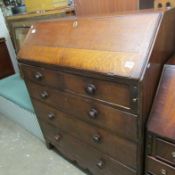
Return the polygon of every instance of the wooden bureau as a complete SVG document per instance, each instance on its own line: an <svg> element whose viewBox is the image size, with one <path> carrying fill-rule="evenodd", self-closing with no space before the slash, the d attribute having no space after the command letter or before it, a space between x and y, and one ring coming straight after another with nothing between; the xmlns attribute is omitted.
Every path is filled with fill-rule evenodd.
<svg viewBox="0 0 175 175"><path fill-rule="evenodd" d="M175 56L173 56L164 67L162 75L157 94L154 101L153 108L152 108L148 124L147 148L146 171L147 174L156 175L174 175L175 173L175 117L175 95L174 91L175 83Z"/></svg>
<svg viewBox="0 0 175 175"><path fill-rule="evenodd" d="M144 151L144 130L145 124L160 76L161 70L165 61L174 53L175 35L172 31L175 29L175 9L168 11L134 12L130 14L125 14L108 17L77 18L38 23L31 28L24 43L18 55L21 69L31 97L36 113L48 147L54 146L62 155L70 160L77 162L80 167L91 172L95 175L142 175L143 171Z"/></svg>

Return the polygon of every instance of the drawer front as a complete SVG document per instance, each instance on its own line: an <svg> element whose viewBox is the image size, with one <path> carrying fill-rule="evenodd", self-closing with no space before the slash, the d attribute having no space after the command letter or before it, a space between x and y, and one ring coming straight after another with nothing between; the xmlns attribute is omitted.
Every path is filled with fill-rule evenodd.
<svg viewBox="0 0 175 175"><path fill-rule="evenodd" d="M154 175L174 175L175 173L175 168L171 166L169 166L169 165L158 160L152 157L147 157L147 165L146 169L148 173L150 173Z"/></svg>
<svg viewBox="0 0 175 175"><path fill-rule="evenodd" d="M120 136L124 137L133 141L137 141L138 137L137 136L137 117L134 115L122 112L109 106L105 105L101 103L98 103L92 100L79 97L75 95L70 94L55 90L50 90L49 88L38 85L30 82L29 84L29 88L31 93L31 96L44 102L54 107L61 109L79 119L101 127L105 129L107 129ZM48 96L49 97L45 98L41 97L41 94L44 94L44 92L47 92Z"/></svg>
<svg viewBox="0 0 175 175"><path fill-rule="evenodd" d="M64 82L63 78L64 78L63 74L57 71L52 71L48 69L36 67L24 65L21 64L20 67L24 75L25 79L27 79L33 81L33 82L38 83L44 85L49 85L49 86L57 88L63 90L64 86Z"/></svg>
<svg viewBox="0 0 175 175"><path fill-rule="evenodd" d="M121 164L110 157L106 155L103 154L92 147L82 142L57 128L52 127L43 123L41 123L42 128L47 141L48 142L52 143L57 149L57 150L67 158L73 161L76 161L82 169L87 169L95 175L116 175L117 171L117 174L128 175L136 175L135 171Z"/></svg>
<svg viewBox="0 0 175 175"><path fill-rule="evenodd" d="M135 97L132 98L130 94L130 86L125 84L114 83L109 81L105 81L91 78L87 78L82 76L68 74L57 71L52 71L48 69L40 68L29 66L22 65L21 67L23 72L26 79L29 79L35 82L47 85L67 91L70 91L75 93L104 101L116 106L123 107L127 110L131 109L134 104L132 103L137 103L137 99L135 102L134 99Z"/></svg>
<svg viewBox="0 0 175 175"><path fill-rule="evenodd" d="M160 139L156 139L156 143L155 154L156 157L163 160L168 162L174 165L175 165L175 144L172 144L168 142L164 141Z"/></svg>
<svg viewBox="0 0 175 175"><path fill-rule="evenodd" d="M83 141L97 149L109 155L119 161L133 168L136 168L137 145L124 139L117 137L106 131L102 129L98 128L97 128L79 120L74 119L74 118L69 116L62 112L58 111L57 111L39 103L40 102L33 101L35 105L36 112L39 119L39 121L45 121L46 123L50 123L56 127L57 127L75 137ZM54 114L54 118L52 117L48 117L50 113Z"/></svg>

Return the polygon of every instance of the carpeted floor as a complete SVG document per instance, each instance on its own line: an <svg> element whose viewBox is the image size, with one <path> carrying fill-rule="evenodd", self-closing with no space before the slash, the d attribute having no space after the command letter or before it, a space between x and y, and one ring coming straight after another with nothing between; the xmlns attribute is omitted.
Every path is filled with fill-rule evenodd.
<svg viewBox="0 0 175 175"><path fill-rule="evenodd" d="M34 136L25 130L15 123L0 114L0 175L86 175L54 152L47 149L44 143Z"/></svg>

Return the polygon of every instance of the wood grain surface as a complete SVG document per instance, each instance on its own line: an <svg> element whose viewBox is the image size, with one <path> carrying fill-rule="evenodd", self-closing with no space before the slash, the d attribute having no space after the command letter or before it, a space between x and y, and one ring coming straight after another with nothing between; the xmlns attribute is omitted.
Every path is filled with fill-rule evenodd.
<svg viewBox="0 0 175 175"><path fill-rule="evenodd" d="M129 141L120 137L118 137L105 130L82 121L78 120L72 116L67 115L67 114L60 111L56 111L58 115L55 115L55 121L49 123L50 123L59 129L63 130L63 131L68 133L79 140L84 142L100 151L105 154L109 155L115 159L116 160L134 169L136 169L136 159L137 153L136 155L137 149L137 144ZM46 122L44 123L48 123L48 121L45 119L42 110L42 108L38 108L37 113L39 117L40 115L40 121ZM96 140L93 138L97 138ZM125 156L122 155L125 154Z"/></svg>
<svg viewBox="0 0 175 175"><path fill-rule="evenodd" d="M128 84L114 82L97 79L88 78L84 76L80 76L68 74L62 72L56 71L54 71L50 69L46 69L29 66L21 65L21 69L23 70L24 75L26 79L30 80L45 86L50 86L59 90L67 92L75 93L85 97L95 99L116 106L125 107L123 108L129 109L131 108L130 97L131 99L130 85ZM87 92L87 88L91 87L91 86L95 87L94 92L90 93ZM42 76L40 80L35 77L39 74L41 76Z"/></svg>
<svg viewBox="0 0 175 175"><path fill-rule="evenodd" d="M148 173L154 174L156 175L163 174L174 175L175 171L175 168L171 166L170 166L167 164L158 160L153 157L147 157L147 163L148 161L147 168Z"/></svg>
<svg viewBox="0 0 175 175"><path fill-rule="evenodd" d="M159 13L148 13L137 14L100 18L89 18L73 20L60 20L52 22L45 22L36 24L33 29L31 29L25 42L18 55L20 59L41 62L55 65L71 67L78 69L104 73L138 79L147 59L147 55L152 44L152 41L155 36L155 33L158 29L159 21L161 14Z"/></svg>
<svg viewBox="0 0 175 175"><path fill-rule="evenodd" d="M46 141L50 144L54 145L55 147L60 153L73 162L77 163L85 170L89 169L88 170L95 175L114 175L117 171L119 174L126 175L136 175L136 171L126 166L115 160L109 156L103 153L83 142L79 140L67 133L58 128L54 127L43 122L42 121L41 125L44 132L45 133ZM58 140L55 139L56 136L60 136L60 139Z"/></svg>
<svg viewBox="0 0 175 175"><path fill-rule="evenodd" d="M153 107L150 115L150 119L148 125L148 130L160 136L170 139L175 140L175 109L174 105L175 97L174 89L175 85L175 65L166 65L164 68L162 75L161 81L160 82L158 91L156 97L155 96Z"/></svg>
<svg viewBox="0 0 175 175"><path fill-rule="evenodd" d="M138 118L130 114L124 113L122 113L122 112L106 106L98 103L91 104L87 102L87 104L85 101L81 101L82 105L79 103L71 107L69 106L67 107L67 111L65 108L52 104L49 105L53 107L49 107L48 105L42 103L34 98L33 97L33 102L36 110L40 119L49 122L54 123L60 121L56 118L59 118L59 115L66 116L68 116L74 119L79 119L82 121L86 122L91 125L105 129L113 133L114 135L125 138L129 140L134 142L138 142L137 131L137 122ZM97 110L98 114L93 119L92 116L89 116L89 112L92 108ZM55 115L55 119L53 120L49 120L48 115L49 113L53 113ZM56 109L64 111L66 114L63 115L63 113L56 110ZM78 108L73 109L71 108L76 106L76 105L80 107ZM73 102L76 103L78 102Z"/></svg>
<svg viewBox="0 0 175 175"><path fill-rule="evenodd" d="M71 136L89 146L85 155L92 156L91 147L93 147L99 151L110 155L113 159L118 160L125 166L135 168L137 175L142 175L143 173L145 127L147 118L149 113L158 83L163 65L168 58L174 53L175 37L174 29L175 27L175 9L165 11L134 12L115 16L71 19L64 19L56 21L40 23L36 24L30 31L23 47L19 53L20 62L27 65L35 66L39 72L43 73L46 78L39 82L30 77L34 75L26 73L31 70L24 67L25 79L32 98L48 106L64 113L64 119L72 132ZM70 137L64 145L65 149L55 142L51 131L45 134L47 143L51 142L59 150L70 158L80 153L74 151L66 152L68 142L74 144L74 140ZM108 125L104 126L100 122L95 124L83 119L83 117L87 117L87 113L92 107L99 110L99 115ZM90 142L88 138L95 130L100 132L107 141L104 145L98 146L94 146ZM82 88L89 81L97 84L97 91L101 89L100 94L96 94L92 97L84 94ZM45 68L60 72L68 73L73 75L63 77L59 75L57 78L60 82L55 84L56 78L51 73L45 74ZM81 166L89 167L90 159L84 159L80 156L75 158ZM36 107L38 111L42 112L38 117L39 121L54 126L59 130L59 126L50 122L42 121L41 115L43 115L42 107ZM128 143L130 153L123 151L122 157L119 153L122 143ZM66 118L67 114L71 118L75 117L78 122L69 122ZM129 85L129 92L122 86L118 87L118 83ZM125 114L121 120L121 113L125 112L128 106L128 121ZM117 122L117 130L111 123L113 121ZM108 174L116 174L111 168ZM137 121L132 119L134 113L137 117ZM80 76L86 76L84 80L77 78ZM55 140L60 140L60 136L58 133ZM62 124L61 128L69 132L65 129L66 125ZM125 153L131 156L125 160ZM95 139L99 141L99 135L95 135ZM43 132L45 133L48 127L44 127ZM114 109L121 110L117 114ZM166 82L171 84L168 77ZM135 136L135 125L137 125L136 134ZM126 174L124 170L119 174ZM84 132L88 134L83 137ZM126 121L126 126L122 123ZM55 134L55 129L51 127ZM114 137L114 127L116 134ZM119 117L117 120L113 117ZM113 142L112 146L108 144ZM162 166L153 164L158 167ZM131 120L131 124L127 123ZM130 132L132 128L134 132ZM64 83L64 88L61 87ZM99 171L95 174L100 174ZM98 78L100 82L96 81ZM109 123L107 117L109 117ZM168 121L164 120L164 123ZM134 144L134 147L130 146ZM102 165L100 161L99 165Z"/></svg>
<svg viewBox="0 0 175 175"><path fill-rule="evenodd" d="M139 0L128 0L130 1L122 0L74 0L75 4L76 15L79 16L86 16L99 15L111 13L115 12L128 11L138 10L139 4Z"/></svg>

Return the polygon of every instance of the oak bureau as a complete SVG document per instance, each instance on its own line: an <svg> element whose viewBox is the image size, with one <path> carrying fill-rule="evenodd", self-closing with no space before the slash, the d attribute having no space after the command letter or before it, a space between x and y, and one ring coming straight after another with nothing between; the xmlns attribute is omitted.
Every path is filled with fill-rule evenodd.
<svg viewBox="0 0 175 175"><path fill-rule="evenodd" d="M36 113L48 147L54 146L59 153L71 161L76 161L80 167L90 172L95 175L139 175L143 174L144 157L144 135L145 124L160 76L161 70L165 61L173 54L175 41L175 9L167 11L161 11L135 12L106 17L76 18L57 20L38 23L31 27L23 46L18 55L21 69L33 103Z"/></svg>
<svg viewBox="0 0 175 175"><path fill-rule="evenodd" d="M145 175L175 175L175 90L174 92L175 84L175 55L165 64L162 74L160 84L159 82L159 87L154 100L153 107L152 107L149 119L147 126L147 147L146 145L147 151L146 164L146 168Z"/></svg>

